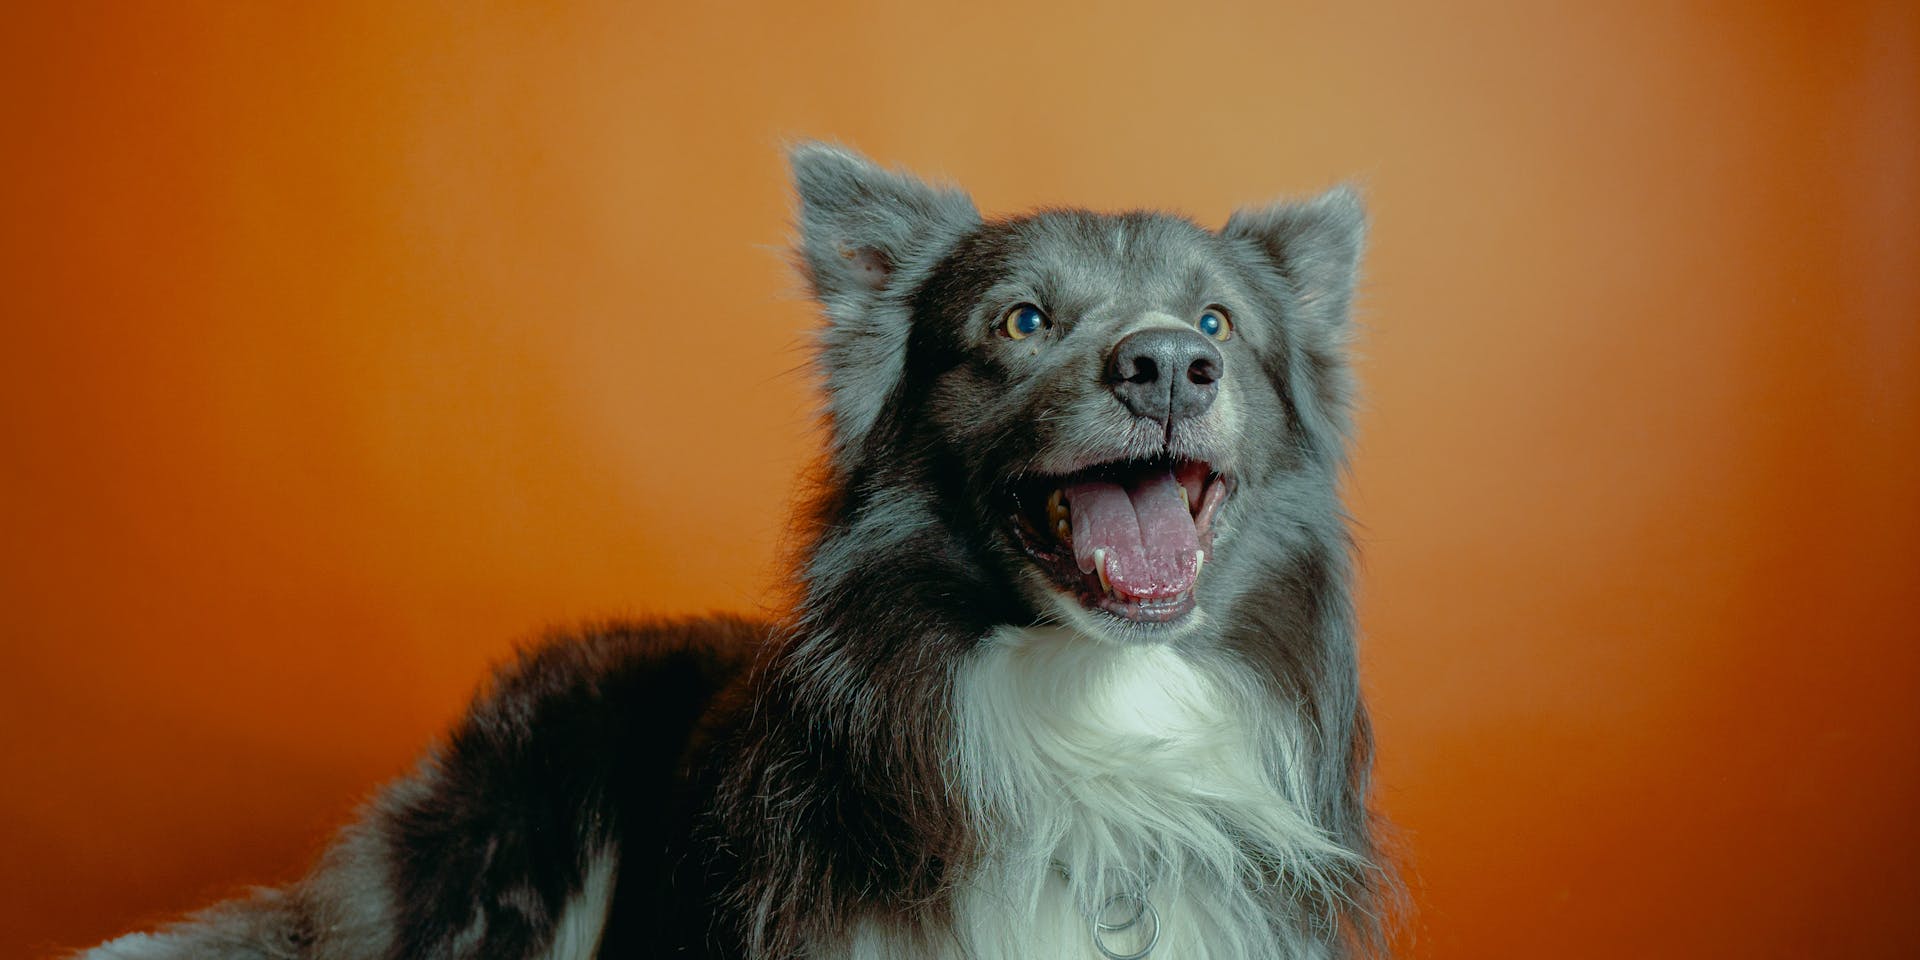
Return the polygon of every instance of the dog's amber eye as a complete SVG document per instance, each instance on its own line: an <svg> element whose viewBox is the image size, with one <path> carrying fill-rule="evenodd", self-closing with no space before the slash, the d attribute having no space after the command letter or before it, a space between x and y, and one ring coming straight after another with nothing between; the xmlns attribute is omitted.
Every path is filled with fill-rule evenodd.
<svg viewBox="0 0 1920 960"><path fill-rule="evenodd" d="M1004 315L1002 322L1002 332L1011 339L1020 340L1037 333L1048 325L1048 320L1039 308L1033 304L1023 303L1010 308Z"/></svg>
<svg viewBox="0 0 1920 960"><path fill-rule="evenodd" d="M1231 338L1233 329L1231 321L1223 308L1215 306L1202 311L1198 323L1198 329L1208 337L1223 342Z"/></svg>

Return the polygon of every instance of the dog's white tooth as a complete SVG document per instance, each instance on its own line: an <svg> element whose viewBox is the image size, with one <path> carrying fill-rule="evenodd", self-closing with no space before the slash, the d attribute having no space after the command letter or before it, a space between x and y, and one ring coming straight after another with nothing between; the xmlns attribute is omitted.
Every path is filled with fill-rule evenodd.
<svg viewBox="0 0 1920 960"><path fill-rule="evenodd" d="M1183 503L1183 507L1191 512L1192 508L1190 500L1190 495L1184 484L1178 486L1179 494Z"/></svg>
<svg viewBox="0 0 1920 960"><path fill-rule="evenodd" d="M1094 552L1095 567L1103 592L1113 593L1106 569L1106 557L1107 551L1103 548L1097 548Z"/></svg>
<svg viewBox="0 0 1920 960"><path fill-rule="evenodd" d="M1196 582L1204 565L1206 558L1205 551L1196 549L1194 577Z"/></svg>
<svg viewBox="0 0 1920 960"><path fill-rule="evenodd" d="M1056 522L1056 532L1058 536L1062 541L1066 541L1070 540L1070 526L1067 520L1061 519Z"/></svg>

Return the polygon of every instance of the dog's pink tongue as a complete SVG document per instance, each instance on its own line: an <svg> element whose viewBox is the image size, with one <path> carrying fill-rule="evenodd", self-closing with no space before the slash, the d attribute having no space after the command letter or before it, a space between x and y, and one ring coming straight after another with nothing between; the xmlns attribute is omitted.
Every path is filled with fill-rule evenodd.
<svg viewBox="0 0 1920 960"><path fill-rule="evenodd" d="M1148 470L1120 481L1094 480L1068 485L1064 492L1070 508L1072 541L1077 564L1084 573L1094 571L1096 549L1105 551L1107 579L1115 591L1137 599L1175 596L1191 588L1198 574L1198 536L1194 521L1171 469Z"/></svg>

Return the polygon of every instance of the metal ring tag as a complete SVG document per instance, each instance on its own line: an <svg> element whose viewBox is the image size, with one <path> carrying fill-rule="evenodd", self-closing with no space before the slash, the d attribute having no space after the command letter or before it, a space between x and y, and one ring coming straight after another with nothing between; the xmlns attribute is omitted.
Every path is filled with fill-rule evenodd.
<svg viewBox="0 0 1920 960"><path fill-rule="evenodd" d="M1160 924L1157 912L1145 898L1136 894L1122 893L1110 897L1094 915L1092 937L1095 947L1106 960L1144 960L1156 947L1160 933ZM1151 924L1151 931L1144 947L1133 953L1120 953L1104 943L1103 935L1133 928L1144 920ZM1102 920L1110 908L1121 901L1132 901L1139 906L1125 922L1107 923Z"/></svg>

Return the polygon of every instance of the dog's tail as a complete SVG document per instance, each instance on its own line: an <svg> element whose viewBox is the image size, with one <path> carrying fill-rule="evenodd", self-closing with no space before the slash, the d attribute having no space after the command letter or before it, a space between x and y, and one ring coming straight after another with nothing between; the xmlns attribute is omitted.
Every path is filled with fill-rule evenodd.
<svg viewBox="0 0 1920 960"><path fill-rule="evenodd" d="M394 956L397 927L386 854L378 826L386 811L385 801L370 809L362 823L348 829L309 878L288 888L256 891L252 896L217 905L159 931L127 935L79 954L78 960L324 960ZM409 783L392 788L393 794L407 790Z"/></svg>
<svg viewBox="0 0 1920 960"><path fill-rule="evenodd" d="M301 956L293 933L295 922L285 894L271 890L251 899L213 908L162 932L129 934L81 953L75 960L185 960L202 957L211 960L277 960ZM378 957L384 954L375 951L364 956Z"/></svg>
<svg viewBox="0 0 1920 960"><path fill-rule="evenodd" d="M396 885L391 845L385 838L392 795L419 785L411 781L395 788L362 823L348 830L311 877L288 888L261 890L249 897L219 904L160 931L123 936L80 954L77 960L367 960L391 957L537 957L543 960L589 960L596 954L614 890L616 860L609 844L591 847L584 870L568 886L570 893L558 911L547 909L533 889L441 891L446 900L424 900Z"/></svg>

